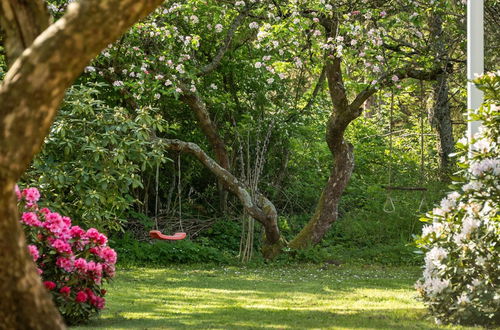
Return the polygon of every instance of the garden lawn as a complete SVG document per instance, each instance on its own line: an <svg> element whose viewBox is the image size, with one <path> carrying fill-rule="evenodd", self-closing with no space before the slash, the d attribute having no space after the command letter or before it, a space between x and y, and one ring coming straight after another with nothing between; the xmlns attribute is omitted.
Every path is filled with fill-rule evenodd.
<svg viewBox="0 0 500 330"><path fill-rule="evenodd" d="M418 268L331 266L324 270L317 265L240 267L197 265L175 266L158 269L133 267L118 269L115 281L108 286L107 307L99 318L91 320L87 325L73 329L182 329L189 328L208 329L393 329L436 329L453 327L439 327L434 324L417 298L413 285L420 272Z"/></svg>

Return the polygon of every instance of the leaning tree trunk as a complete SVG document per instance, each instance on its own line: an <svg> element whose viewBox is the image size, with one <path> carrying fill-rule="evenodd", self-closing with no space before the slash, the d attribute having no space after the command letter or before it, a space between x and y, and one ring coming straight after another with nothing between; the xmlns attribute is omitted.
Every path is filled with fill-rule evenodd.
<svg viewBox="0 0 500 330"><path fill-rule="evenodd" d="M278 225L278 215L276 210L274 204L263 195L257 192L253 198L248 187L232 174L211 158L196 144L173 139L159 139L167 150L173 150L188 153L194 156L223 183L228 190L237 196L240 201L243 205L244 209L249 215L262 224L265 232L265 237L262 252L265 259L272 259L280 253L283 246Z"/></svg>
<svg viewBox="0 0 500 330"><path fill-rule="evenodd" d="M346 91L343 83L340 58L336 58L327 62L326 69L326 75L333 107L333 111L327 123L326 140L333 157L333 163L329 179L322 193L314 214L308 223L294 239L289 244L290 248L299 249L316 244L321 241L332 224L337 220L339 202L351 176L354 167L353 146L344 139L344 133L348 125L355 119L360 116L362 111L361 106L368 97L374 93L368 95L363 101L349 104Z"/></svg>
<svg viewBox="0 0 500 330"><path fill-rule="evenodd" d="M333 223L337 220L338 214L338 206L342 195L351 177L354 166L353 146L348 142L344 140L343 135L345 128L340 119L332 115L327 125L327 140L329 147L334 159L330 175L327 183L323 190L314 214L307 224L289 244L289 247L295 249L301 249L319 243L323 238Z"/></svg>
<svg viewBox="0 0 500 330"><path fill-rule="evenodd" d="M230 170L230 162L225 142L219 134L216 125L211 119L205 103L200 99L199 95L190 91L183 83L181 86L183 93L181 96L181 100L190 107L195 114L199 126L206 137L215 154L215 157L220 166L227 170ZM224 212L227 210L227 199L228 195L223 181L218 180L218 185L220 205L221 211Z"/></svg>
<svg viewBox="0 0 500 330"><path fill-rule="evenodd" d="M64 324L40 280L35 267L29 256L18 215L14 191L15 184L29 165L34 156L40 149L52 123L66 90L83 70L90 60L134 23L161 4L163 0L83 0L71 4L63 17L43 31L32 43L26 42L26 26L33 24L32 17L38 17L35 11L44 6L41 0L39 5L18 7L29 2L13 0L1 0L2 16L1 24L9 41L7 52L11 59L19 55L7 73L0 87L0 282L0 328L5 329L64 329ZM16 47L27 48L21 54ZM22 10L35 10L27 13ZM8 24L13 21L18 24Z"/></svg>

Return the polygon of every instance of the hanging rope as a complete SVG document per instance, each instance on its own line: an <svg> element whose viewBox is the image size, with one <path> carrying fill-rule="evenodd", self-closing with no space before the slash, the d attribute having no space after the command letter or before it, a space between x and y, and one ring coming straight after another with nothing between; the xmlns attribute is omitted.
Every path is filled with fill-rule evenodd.
<svg viewBox="0 0 500 330"><path fill-rule="evenodd" d="M420 141L420 181L418 185L423 186L425 182L425 163L424 144L425 140L424 127L424 119L426 104L425 106L424 85L422 79L420 82L420 101L421 105L420 118L420 134L421 132ZM424 189L421 193L421 198L418 210L419 213L422 213L424 210L426 202L425 201L426 199L425 192Z"/></svg>
<svg viewBox="0 0 500 330"><path fill-rule="evenodd" d="M182 216L182 197L181 192L182 194L181 179L181 170L180 153L178 153L177 165L178 167L178 191L179 205L179 209L178 213L179 215L179 220L180 230L183 231Z"/></svg>
<svg viewBox="0 0 500 330"><path fill-rule="evenodd" d="M391 88L391 102L390 106L389 127L389 153L388 176L388 186L390 187L392 184L392 164L393 144L393 140L392 136L393 130L393 119L394 97L394 93ZM393 200L391 196L391 191L387 190L386 200L383 207L383 211L387 213L391 213L395 212L395 206Z"/></svg>
<svg viewBox="0 0 500 330"><path fill-rule="evenodd" d="M158 225L158 216L159 198L159 163L161 162L158 162L156 168L156 172L155 191L155 229L158 230L159 230Z"/></svg>

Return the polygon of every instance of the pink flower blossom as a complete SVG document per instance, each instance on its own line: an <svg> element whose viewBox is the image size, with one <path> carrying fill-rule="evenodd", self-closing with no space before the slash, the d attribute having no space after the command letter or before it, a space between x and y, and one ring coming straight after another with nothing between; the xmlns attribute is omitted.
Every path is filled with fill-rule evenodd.
<svg viewBox="0 0 500 330"><path fill-rule="evenodd" d="M22 199L22 194L18 186L19 185L15 185L15 190L16 196L18 201Z"/></svg>
<svg viewBox="0 0 500 330"><path fill-rule="evenodd" d="M78 238L85 234L85 231L78 226L72 226L70 230L70 233L73 238Z"/></svg>
<svg viewBox="0 0 500 330"><path fill-rule="evenodd" d="M98 255L107 263L111 264L115 264L117 260L117 255L115 251L111 248L107 247L105 247L101 249L99 254Z"/></svg>
<svg viewBox="0 0 500 330"><path fill-rule="evenodd" d="M91 240L97 241L100 234L95 228L91 228L89 229L88 229L85 236Z"/></svg>
<svg viewBox="0 0 500 330"><path fill-rule="evenodd" d="M83 258L79 258L75 260L74 264L75 268L83 272L86 272L87 270L87 261Z"/></svg>
<svg viewBox="0 0 500 330"><path fill-rule="evenodd" d="M65 287L62 287L59 291L62 295L69 296L71 291L71 288L67 286L63 286Z"/></svg>
<svg viewBox="0 0 500 330"><path fill-rule="evenodd" d="M56 261L56 265L61 268L68 272L72 272L74 269L74 257L67 258L63 257L58 257Z"/></svg>
<svg viewBox="0 0 500 330"><path fill-rule="evenodd" d="M54 282L50 281L46 281L43 283L45 287L49 290L53 290L56 286L56 284Z"/></svg>
<svg viewBox="0 0 500 330"><path fill-rule="evenodd" d="M28 248L31 255L34 261L36 262L39 258L40 257L39 254L38 248L34 245L28 245Z"/></svg>
<svg viewBox="0 0 500 330"><path fill-rule="evenodd" d="M85 292L81 291L79 291L76 295L75 300L76 302L81 303L86 302L88 298L88 296Z"/></svg>
<svg viewBox="0 0 500 330"><path fill-rule="evenodd" d="M25 197L28 202L35 203L39 200L40 196L40 194L37 188L27 188L22 191L22 195Z"/></svg>
<svg viewBox="0 0 500 330"><path fill-rule="evenodd" d="M99 234L97 238L97 243L100 245L105 245L107 242L107 237L105 235L101 234Z"/></svg>
<svg viewBox="0 0 500 330"><path fill-rule="evenodd" d="M70 254L72 253L71 247L70 244L69 244L61 239L57 239L52 243L52 247L54 247L59 253Z"/></svg>
<svg viewBox="0 0 500 330"><path fill-rule="evenodd" d="M21 218L22 222L29 226L40 227L42 224L39 220L35 212L24 212Z"/></svg>

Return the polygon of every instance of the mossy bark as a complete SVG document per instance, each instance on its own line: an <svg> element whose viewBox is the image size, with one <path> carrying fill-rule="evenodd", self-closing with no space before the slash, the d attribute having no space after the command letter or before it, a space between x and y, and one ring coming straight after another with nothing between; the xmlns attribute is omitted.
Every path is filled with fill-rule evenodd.
<svg viewBox="0 0 500 330"><path fill-rule="evenodd" d="M63 329L65 326L47 291L42 284L26 246L25 238L20 224L14 192L14 186L41 147L57 112L66 90L80 74L93 57L123 33L129 27L161 4L163 0L84 0L70 4L65 15L55 23L43 30L43 25L32 27L34 22L44 22L44 2L37 0L24 1L12 0L1 0L2 18L0 22L9 42L7 52L11 66L0 86L0 296L0 329ZM34 33L44 30L35 38Z"/></svg>

